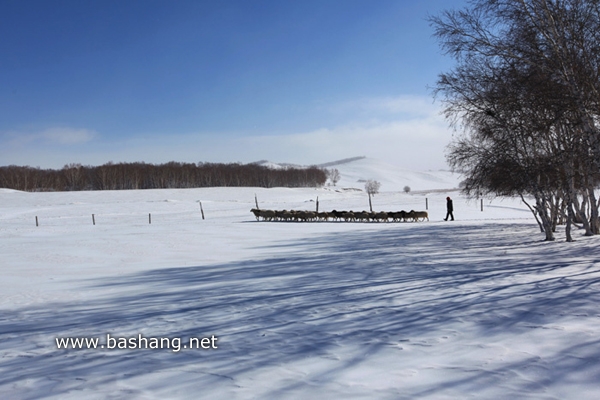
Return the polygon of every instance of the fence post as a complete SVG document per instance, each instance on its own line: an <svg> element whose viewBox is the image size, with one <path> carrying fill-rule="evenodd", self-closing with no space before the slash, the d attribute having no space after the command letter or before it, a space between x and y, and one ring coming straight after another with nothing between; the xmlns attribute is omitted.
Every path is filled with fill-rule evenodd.
<svg viewBox="0 0 600 400"><path fill-rule="evenodd" d="M149 213L149 224L151 224L151 213Z"/></svg>
<svg viewBox="0 0 600 400"><path fill-rule="evenodd" d="M481 200L481 211L483 212L484 211L483 198Z"/></svg>
<svg viewBox="0 0 600 400"><path fill-rule="evenodd" d="M205 218L203 210L201 201L199 201L200 207L202 217L203 221Z"/></svg>
<svg viewBox="0 0 600 400"><path fill-rule="evenodd" d="M38 216L35 216L36 226L37 227L39 227Z"/></svg>
<svg viewBox="0 0 600 400"><path fill-rule="evenodd" d="M426 210L428 210L428 198L425 198L426 202Z"/></svg>
<svg viewBox="0 0 600 400"><path fill-rule="evenodd" d="M319 202L318 197L317 195L316 204L316 211L318 214L319 210Z"/></svg>
<svg viewBox="0 0 600 400"><path fill-rule="evenodd" d="M96 215L92 214L92 219L94 227L95 225L95 216Z"/></svg>

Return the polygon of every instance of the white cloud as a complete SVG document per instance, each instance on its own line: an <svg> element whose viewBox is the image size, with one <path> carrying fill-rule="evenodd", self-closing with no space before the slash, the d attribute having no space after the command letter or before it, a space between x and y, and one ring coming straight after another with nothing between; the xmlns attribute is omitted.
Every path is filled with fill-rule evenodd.
<svg viewBox="0 0 600 400"><path fill-rule="evenodd" d="M265 159L275 162L285 162L299 164L318 164L355 156L368 156L401 167L416 170L442 169L447 168L444 155L445 146L451 141L451 131L429 98L403 96L395 98L372 98L336 106L340 111L343 107L357 118L343 118L347 123L291 134L280 134L274 132L258 135L233 134L228 132L149 135L105 141L90 130L63 128L50 129L37 133L21 134L18 138L21 142L26 141L31 145L20 147L20 152L0 148L0 154L4 165L12 163L19 165L41 165L45 167L59 168L68 163L76 162L88 165L100 165L109 161L118 162L144 161L150 163L161 163L170 161L193 162L251 162ZM50 143L57 145L48 150ZM372 117L376 114L386 117Z"/></svg>
<svg viewBox="0 0 600 400"><path fill-rule="evenodd" d="M34 132L28 131L23 132L19 131L13 131L5 133L2 136L9 145L15 146L19 146L38 143L46 145L73 145L86 143L94 139L97 135L95 132L87 129L78 129L66 127L57 127Z"/></svg>
<svg viewBox="0 0 600 400"><path fill-rule="evenodd" d="M92 140L96 137L96 133L92 131L85 129L59 128L51 128L53 129L48 129L40 133L40 137L49 142L65 145L79 144L88 142Z"/></svg>
<svg viewBox="0 0 600 400"><path fill-rule="evenodd" d="M232 149L238 148L253 155L253 159L268 159L274 161L298 163L304 164L319 163L355 156L365 156L377 159L406 168L421 170L447 168L444 151L452 136L451 130L441 114L439 107L432 102L431 98L422 96L400 96L396 97L367 98L332 105L331 110L335 113L343 113L346 120L353 122L332 127L283 135L265 135L240 138L228 143L228 147Z"/></svg>
<svg viewBox="0 0 600 400"><path fill-rule="evenodd" d="M380 117L392 118L396 117L409 118L414 118L433 117L439 114L440 110L438 106L434 104L431 97L406 95L391 97L374 97L366 98L344 102L331 106L330 110L335 113L340 113L353 114L359 117L369 117L373 118Z"/></svg>
<svg viewBox="0 0 600 400"><path fill-rule="evenodd" d="M422 170L446 168L444 150L451 137L449 130L440 118L426 118L423 119L399 120L366 125L356 124L289 135L258 136L239 139L236 146L249 153L256 154L255 159L268 159L275 161L302 163L321 163L354 156L367 156L406 168Z"/></svg>

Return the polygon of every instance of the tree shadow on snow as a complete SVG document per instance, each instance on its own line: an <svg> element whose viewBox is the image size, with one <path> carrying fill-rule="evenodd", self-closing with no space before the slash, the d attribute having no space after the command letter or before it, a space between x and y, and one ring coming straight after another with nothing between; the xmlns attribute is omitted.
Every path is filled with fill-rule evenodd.
<svg viewBox="0 0 600 400"><path fill-rule="evenodd" d="M156 388L175 384L208 393L230 392L233 397L251 389L246 379L279 368L289 376L270 386L267 382L261 395L280 398L307 388L330 384L375 356L396 351L399 365L389 366L392 383L395 369L402 370L402 348L436 352L450 351L443 341L469 334L474 345L489 346L509 335L517 341L533 332L561 329L564 321L597 319L600 298L597 248L598 238L590 238L574 244L541 242L530 239L536 227L505 224L486 224L466 226L440 224L435 227L413 224L379 232L365 231L325 235L300 242L264 244L265 259L192 267L157 269L83 284L105 296L88 301L54 303L4 312L0 324L0 386L21 389L19 398L41 398L46 394L55 396L91 387L123 384L150 376ZM432 384L394 390L396 398L432 396L452 390L471 392L502 384L515 373L539 367L538 380L518 380L510 390L521 394L573 380L584 385L600 381L600 345L597 333L577 342L556 343L544 357L532 355L486 368L457 362L440 368L463 368L466 372ZM218 336L218 350L58 350L54 344L55 337L99 337L102 344L106 333L116 336L181 337ZM171 381L172 375L159 373L174 370L190 376L189 380ZM317 371L301 367L306 360L321 360Z"/></svg>

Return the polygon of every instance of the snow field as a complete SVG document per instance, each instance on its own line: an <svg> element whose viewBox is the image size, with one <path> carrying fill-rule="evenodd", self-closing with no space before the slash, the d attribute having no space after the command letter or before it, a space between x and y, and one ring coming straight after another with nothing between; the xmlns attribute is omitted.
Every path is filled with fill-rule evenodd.
<svg viewBox="0 0 600 400"><path fill-rule="evenodd" d="M250 212L256 194L262 209L313 209L318 195L320 210L369 210L366 193L338 186L316 189L211 188L207 189L56 193L24 193L0 190L0 266L3 271L0 294L0 396L9 399L199 398L216 399L281 398L408 399L504 398L535 399L597 399L600 395L600 264L597 238L576 237L576 243L545 243L528 209L515 199L485 201L483 213L478 202L467 202L454 191L411 188L416 192L384 191L373 198L374 211L424 210L427 196L431 223L257 222ZM218 336L218 350L57 350L55 337L105 337L108 332L113 336L181 337ZM457 221L444 223L446 195L453 196ZM206 219L201 219L198 201L202 201Z"/></svg>

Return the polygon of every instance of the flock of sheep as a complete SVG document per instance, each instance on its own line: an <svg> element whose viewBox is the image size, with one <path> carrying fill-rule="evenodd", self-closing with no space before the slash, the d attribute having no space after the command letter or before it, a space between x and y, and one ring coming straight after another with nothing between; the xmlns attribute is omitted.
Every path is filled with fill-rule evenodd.
<svg viewBox="0 0 600 400"><path fill-rule="evenodd" d="M350 211L338 211L324 212L285 210L278 211L274 210L264 210L252 208L251 211L255 216L257 220L270 221L292 221L296 222L315 221L340 221L355 222L359 221L363 222L374 221L379 222L420 221L429 220L427 211L414 211L380 212L372 212L362 211L358 212Z"/></svg>

